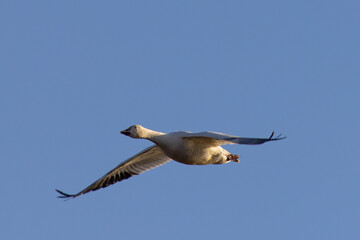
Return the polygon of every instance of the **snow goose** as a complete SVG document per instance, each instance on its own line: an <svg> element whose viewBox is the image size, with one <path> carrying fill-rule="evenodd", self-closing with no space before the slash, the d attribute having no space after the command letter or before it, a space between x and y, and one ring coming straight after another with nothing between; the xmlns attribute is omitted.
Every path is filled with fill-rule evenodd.
<svg viewBox="0 0 360 240"><path fill-rule="evenodd" d="M138 125L134 125L125 130L120 133L133 138L140 138L149 140L155 144L132 157L121 163L102 177L77 194L68 194L56 189L56 191L62 195L58 198L74 198L83 194L103 188L120 181L162 165L172 160L185 164L194 165L221 164L232 162L239 162L239 156L228 152L220 145L229 144L248 144L252 145L261 144L270 141L280 140L285 138L280 135L274 138L274 132L267 138L248 138L240 137L214 132L207 132L193 133L184 131L169 133L165 133L154 131Z"/></svg>

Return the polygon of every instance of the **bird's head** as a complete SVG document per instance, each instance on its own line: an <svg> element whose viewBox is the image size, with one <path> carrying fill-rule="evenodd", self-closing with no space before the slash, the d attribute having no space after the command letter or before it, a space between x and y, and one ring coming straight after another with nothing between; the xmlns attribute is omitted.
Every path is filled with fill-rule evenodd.
<svg viewBox="0 0 360 240"><path fill-rule="evenodd" d="M147 129L143 127L140 125L134 125L130 127L120 132L120 133L130 137L133 138L145 138L147 133Z"/></svg>

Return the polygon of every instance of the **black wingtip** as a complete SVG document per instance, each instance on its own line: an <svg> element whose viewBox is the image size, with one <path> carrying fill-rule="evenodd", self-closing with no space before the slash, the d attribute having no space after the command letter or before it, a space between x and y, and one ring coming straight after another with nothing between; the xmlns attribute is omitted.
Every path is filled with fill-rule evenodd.
<svg viewBox="0 0 360 240"><path fill-rule="evenodd" d="M71 198L69 197L75 198L76 196L72 194L68 194L61 191L57 189L55 189L57 193L58 192L60 195L61 193L61 196L57 196L57 198Z"/></svg>
<svg viewBox="0 0 360 240"><path fill-rule="evenodd" d="M274 135L274 131L273 131L270 136L269 139L270 140L272 140L272 138Z"/></svg>
<svg viewBox="0 0 360 240"><path fill-rule="evenodd" d="M274 138L273 139L274 133L274 131L273 131L270 136L269 139L269 141L274 141L281 140L287 138L286 136L284 137L282 137L281 138L282 134L280 134Z"/></svg>

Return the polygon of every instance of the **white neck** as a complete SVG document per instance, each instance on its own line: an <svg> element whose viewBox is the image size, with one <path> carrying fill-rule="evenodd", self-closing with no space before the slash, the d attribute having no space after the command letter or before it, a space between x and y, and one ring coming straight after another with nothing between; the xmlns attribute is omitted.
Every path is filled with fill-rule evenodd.
<svg viewBox="0 0 360 240"><path fill-rule="evenodd" d="M163 135L166 134L161 132L150 130L151 129L146 129L146 135L145 139L147 139L154 142L156 141L158 137Z"/></svg>

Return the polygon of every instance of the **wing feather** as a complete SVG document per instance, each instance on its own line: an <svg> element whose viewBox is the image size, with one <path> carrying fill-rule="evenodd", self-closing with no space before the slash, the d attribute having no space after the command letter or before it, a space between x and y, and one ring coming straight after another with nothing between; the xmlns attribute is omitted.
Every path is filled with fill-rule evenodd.
<svg viewBox="0 0 360 240"><path fill-rule="evenodd" d="M78 193L76 194L68 194L63 192L59 190L55 190L62 195L57 197L62 198L67 198L72 197L74 198L83 194L103 188L115 183L129 178L132 176L137 175L164 164L170 161L171 159L165 155L161 149L155 145L146 149L125 161L121 163L102 177Z"/></svg>
<svg viewBox="0 0 360 240"><path fill-rule="evenodd" d="M281 137L281 134L274 138L273 139L274 133L275 132L272 132L269 138L249 138L234 136L216 132L201 132L199 133L191 133L184 137L184 139L202 141L214 146L224 145L227 144L242 144L255 145L264 143L270 141L275 141L280 140L285 138L287 137Z"/></svg>

